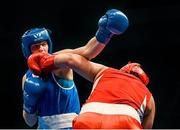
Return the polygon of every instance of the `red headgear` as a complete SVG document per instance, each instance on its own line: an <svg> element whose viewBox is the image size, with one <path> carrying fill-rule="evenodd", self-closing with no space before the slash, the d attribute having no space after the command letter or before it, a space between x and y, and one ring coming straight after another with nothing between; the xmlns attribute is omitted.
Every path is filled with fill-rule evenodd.
<svg viewBox="0 0 180 130"><path fill-rule="evenodd" d="M146 85L149 83L149 79L147 75L140 66L140 64L136 63L128 63L128 64L124 66L119 70L123 70L122 71L127 73L136 75L139 79L140 78L142 82Z"/></svg>

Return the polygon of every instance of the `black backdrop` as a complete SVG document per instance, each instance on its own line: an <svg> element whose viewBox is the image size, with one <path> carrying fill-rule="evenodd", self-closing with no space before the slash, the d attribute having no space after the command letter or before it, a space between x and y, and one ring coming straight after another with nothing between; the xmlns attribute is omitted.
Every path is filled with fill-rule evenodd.
<svg viewBox="0 0 180 130"><path fill-rule="evenodd" d="M12 1L4 1L4 4L1 4L0 13L1 18L0 27L0 39L1 43L0 60L1 79L0 102L1 103L0 110L1 115L0 128L28 128L22 118L22 102L21 79L27 68L26 61L22 55L21 48L21 36L25 30L34 27L45 27L52 30L52 38L54 51L55 51L67 48L75 48L83 45L96 33L98 20L108 9L115 8L121 10L128 16L130 24L129 28L123 35L113 37L112 39L105 49L94 61L113 67L118 68L130 61L140 62L150 78L150 83L148 87L153 94L156 102L156 114L154 128L179 128L180 117L179 106L180 99L179 60L179 28L180 16L179 14L180 2L171 0L172 1L158 1L152 0L144 1L132 0L106 1L108 0L87 1L83 1ZM92 84L79 76L75 72L75 80L78 87L81 103L84 103L90 92Z"/></svg>

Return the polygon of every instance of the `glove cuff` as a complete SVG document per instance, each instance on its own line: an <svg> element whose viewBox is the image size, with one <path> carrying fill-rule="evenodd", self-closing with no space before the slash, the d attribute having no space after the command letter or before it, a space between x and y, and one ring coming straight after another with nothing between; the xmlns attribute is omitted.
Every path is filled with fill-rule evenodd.
<svg viewBox="0 0 180 130"><path fill-rule="evenodd" d="M95 36L96 36L97 41L98 41L103 44L107 44L110 40L113 35L109 30L103 28L99 28L97 31Z"/></svg>

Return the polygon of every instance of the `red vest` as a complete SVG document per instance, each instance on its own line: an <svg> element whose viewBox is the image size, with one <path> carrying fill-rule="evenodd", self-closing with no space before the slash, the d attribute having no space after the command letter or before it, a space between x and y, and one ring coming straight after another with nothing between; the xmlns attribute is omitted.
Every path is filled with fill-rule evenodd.
<svg viewBox="0 0 180 130"><path fill-rule="evenodd" d="M91 102L101 102L105 103L122 104L127 104L131 106L137 110L143 107L143 112L147 106L148 105L152 94L151 93L146 86L142 83L140 79L131 74L128 74L121 71L117 69L109 68L105 70L98 76L98 77L94 83L96 85L92 87L94 88L92 91L92 92L89 97L86 101L86 103Z"/></svg>

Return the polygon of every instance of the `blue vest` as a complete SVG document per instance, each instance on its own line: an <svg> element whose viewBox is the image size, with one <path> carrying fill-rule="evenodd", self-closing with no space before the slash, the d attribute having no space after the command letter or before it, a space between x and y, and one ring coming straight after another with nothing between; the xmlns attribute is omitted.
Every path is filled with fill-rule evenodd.
<svg viewBox="0 0 180 130"><path fill-rule="evenodd" d="M55 128L55 129L59 128L63 128L68 127L66 128L72 127L72 121L77 114L79 114L80 110L80 105L79 98L76 86L73 80L59 79L57 79L53 73L48 77L47 81L45 81L47 85L45 90L38 102L37 108L39 123L39 128ZM26 74L26 78L31 77L33 76L31 71L29 69Z"/></svg>

